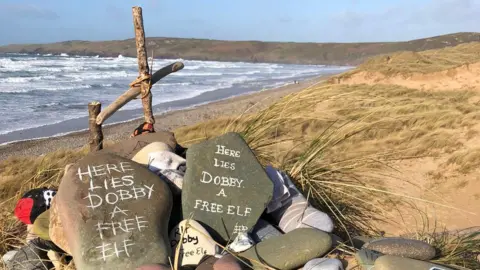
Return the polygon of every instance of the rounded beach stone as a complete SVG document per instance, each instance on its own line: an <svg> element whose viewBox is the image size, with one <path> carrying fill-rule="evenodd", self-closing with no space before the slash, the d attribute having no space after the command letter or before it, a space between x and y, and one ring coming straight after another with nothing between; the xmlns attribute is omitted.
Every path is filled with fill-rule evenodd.
<svg viewBox="0 0 480 270"><path fill-rule="evenodd" d="M49 234L50 213L50 210L46 210L36 218L34 223L33 226L33 233L39 237L45 240L51 240Z"/></svg>
<svg viewBox="0 0 480 270"><path fill-rule="evenodd" d="M435 257L436 253L435 248L426 243L422 241L410 239L401 238L393 237L388 238L383 238L371 241L365 244L362 248L367 248L371 250L377 251L386 255L391 255L409 258L421 260L429 260Z"/></svg>
<svg viewBox="0 0 480 270"><path fill-rule="evenodd" d="M52 201L50 209L49 208L50 213L49 218L50 218L49 223L49 236L52 242L54 243L68 254L71 254L66 237L65 236L64 231L58 212L58 205L56 202L56 197L54 197Z"/></svg>
<svg viewBox="0 0 480 270"><path fill-rule="evenodd" d="M213 270L242 270L242 267L241 262L239 262L236 257L230 254L227 254L222 257L215 262L213 266Z"/></svg>
<svg viewBox="0 0 480 270"><path fill-rule="evenodd" d="M143 166L128 159L102 151L98 151L87 155L70 168L63 177L55 199L58 206L58 211L69 247L77 268L82 270L123 269L133 269L146 264L168 264L171 251L168 239L168 224L172 206L172 194L167 184L156 175Z"/></svg>
<svg viewBox="0 0 480 270"><path fill-rule="evenodd" d="M154 264L150 264L148 265L143 265L135 269L136 270L170 270L170 267L164 266L165 265Z"/></svg>
<svg viewBox="0 0 480 270"><path fill-rule="evenodd" d="M115 154L123 157L128 159L132 159L140 150L149 144L155 142L162 142L168 145L170 149L176 149L177 143L174 134L170 132L164 131L158 131L154 133L148 133L137 136L124 140L118 142L113 145L107 147L99 152L106 152Z"/></svg>
<svg viewBox="0 0 480 270"><path fill-rule="evenodd" d="M183 241L180 248L179 265L183 266L188 265L197 265L205 255L215 255L216 251L216 245L212 238L204 227L195 220L188 220L189 227L185 230L187 222L187 220L183 220L171 230L169 237L172 250L175 251L183 233Z"/></svg>
<svg viewBox="0 0 480 270"><path fill-rule="evenodd" d="M168 145L166 143L160 142L154 142L147 145L137 152L132 159L132 160L136 162L144 165L148 165L149 163L149 154L152 153L162 151L167 151L172 152L172 148Z"/></svg>
<svg viewBox="0 0 480 270"><path fill-rule="evenodd" d="M296 269L302 266L310 260L321 256L328 252L332 246L332 240L329 234L318 229L306 228L299 228L283 235L270 238L239 254L243 258L250 260L250 264L254 265L254 269L264 269L259 262L274 268L283 270Z"/></svg>
<svg viewBox="0 0 480 270"><path fill-rule="evenodd" d="M337 259L329 258L317 258L307 262L303 268L303 270L344 270L343 265L341 261Z"/></svg>
<svg viewBox="0 0 480 270"><path fill-rule="evenodd" d="M423 261L407 258L388 255L379 257L375 262L374 267L375 270L392 270L397 269L420 270L453 270L447 267L435 264L429 262Z"/></svg>

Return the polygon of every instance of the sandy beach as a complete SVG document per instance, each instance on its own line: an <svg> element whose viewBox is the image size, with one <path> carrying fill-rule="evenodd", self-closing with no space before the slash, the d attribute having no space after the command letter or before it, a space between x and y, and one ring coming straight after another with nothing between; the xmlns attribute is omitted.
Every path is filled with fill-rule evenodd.
<svg viewBox="0 0 480 270"><path fill-rule="evenodd" d="M166 130L171 131L179 127L198 123L218 117L236 115L242 113L248 108L255 106L248 111L253 112L258 111L267 107L287 94L294 92L319 82L325 80L326 76L322 76L312 79L303 81L296 84L291 84L277 88L260 91L235 97L213 102L188 109L178 110L155 115L156 122L155 127L156 130ZM2 160L12 156L21 156L42 155L46 153L60 149L72 149L84 146L88 141L88 133L86 130L67 134L67 135L38 139L15 142L0 146L0 159ZM142 122L143 118L136 118L138 119L126 122L104 126L103 130L105 141L117 141L123 139L128 138L133 130ZM88 125L85 119L85 129ZM131 102L139 102L141 101L135 100Z"/></svg>

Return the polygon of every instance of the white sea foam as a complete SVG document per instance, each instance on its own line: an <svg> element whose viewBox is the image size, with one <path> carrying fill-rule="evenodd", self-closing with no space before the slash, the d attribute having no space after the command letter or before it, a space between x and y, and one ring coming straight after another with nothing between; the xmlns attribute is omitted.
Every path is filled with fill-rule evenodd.
<svg viewBox="0 0 480 270"><path fill-rule="evenodd" d="M99 100L106 106L127 89L129 83L138 76L137 58L120 56L114 57L56 55L0 54L0 124L0 134L5 134L12 121L22 122L24 127L36 127L87 115L87 110L78 104L86 104L93 100ZM184 61L185 68L164 78L152 88L154 105L191 98L213 91L225 91L221 89L239 89L234 91L230 90L231 95L235 95L290 83L294 80L301 80L319 75L345 71L351 67L310 66L278 64L233 62L204 61L176 59L171 60L155 59L153 70L157 70L164 66L177 61ZM141 108L141 102L129 102L122 110ZM18 106L18 94L22 99L26 106ZM28 105L31 111L24 109ZM60 111L54 111L58 107Z"/></svg>

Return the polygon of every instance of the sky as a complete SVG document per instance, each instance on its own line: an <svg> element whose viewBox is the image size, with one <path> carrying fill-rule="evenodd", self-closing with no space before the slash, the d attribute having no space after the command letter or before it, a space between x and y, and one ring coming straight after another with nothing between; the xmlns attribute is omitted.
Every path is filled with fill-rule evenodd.
<svg viewBox="0 0 480 270"><path fill-rule="evenodd" d="M46 43L70 40L111 40L134 38L131 7L140 5L143 9L144 24L147 37L167 37L200 38L228 40L250 40L296 42L358 42L381 41L401 41L433 36L456 32L480 32L480 0L290 0L125 0L0 0L0 44L25 43Z"/></svg>

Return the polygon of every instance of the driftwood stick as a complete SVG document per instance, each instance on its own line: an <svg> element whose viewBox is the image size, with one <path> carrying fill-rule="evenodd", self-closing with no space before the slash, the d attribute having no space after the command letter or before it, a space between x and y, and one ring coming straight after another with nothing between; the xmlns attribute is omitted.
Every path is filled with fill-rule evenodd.
<svg viewBox="0 0 480 270"><path fill-rule="evenodd" d="M112 115L127 103L135 98L141 94L141 88L137 86L129 88L125 93L120 96L114 101L106 108L100 112L96 119L96 124L101 125ZM153 85L171 73L173 73L183 69L184 65L182 62L176 62L164 67L153 74L151 80L151 84Z"/></svg>
<svg viewBox="0 0 480 270"><path fill-rule="evenodd" d="M99 114L101 110L101 103L96 101L95 101L88 104L89 120L89 129L90 133L89 140L90 152L92 152L103 149L103 137L102 126L96 123L96 119Z"/></svg>
<svg viewBox="0 0 480 270"><path fill-rule="evenodd" d="M147 55L145 43L145 36L142 11L141 7L132 7L133 21L135 33L136 46L139 71L139 77L144 77L149 75L149 68L147 60ZM154 124L155 122L152 110L152 96L150 90L150 80L143 80L141 83L142 92L143 92L142 104L144 112L145 122L149 123Z"/></svg>

